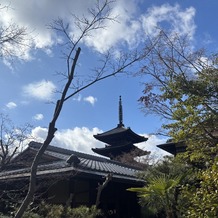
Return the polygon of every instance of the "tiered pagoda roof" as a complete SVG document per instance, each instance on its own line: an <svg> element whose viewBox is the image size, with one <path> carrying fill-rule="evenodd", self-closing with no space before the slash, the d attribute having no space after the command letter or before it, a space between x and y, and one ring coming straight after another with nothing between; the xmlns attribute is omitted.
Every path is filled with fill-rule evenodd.
<svg viewBox="0 0 218 218"><path fill-rule="evenodd" d="M130 127L126 128L124 126L120 126L118 125L117 127L103 133L95 135L94 136L96 139L111 145L120 145L120 143L128 142L137 143L143 142L147 140L148 139L144 137L139 135L132 131Z"/></svg>
<svg viewBox="0 0 218 218"><path fill-rule="evenodd" d="M130 127L126 128L123 123L123 119L122 104L121 98L120 96L119 103L119 122L117 126L117 127L103 133L95 135L94 136L96 139L105 143L106 143L105 147L101 148L92 148L93 151L98 154L112 158L112 159L123 154L124 153L128 153L134 151L135 154L138 154L135 156L140 156L145 155L149 152L145 151L144 151L135 146L134 143L138 143L146 141L149 139L139 135L132 131Z"/></svg>

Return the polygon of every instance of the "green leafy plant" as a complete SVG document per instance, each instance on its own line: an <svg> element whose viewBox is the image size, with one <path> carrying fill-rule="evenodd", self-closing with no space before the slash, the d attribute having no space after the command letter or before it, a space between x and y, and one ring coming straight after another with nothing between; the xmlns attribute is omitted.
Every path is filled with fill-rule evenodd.
<svg viewBox="0 0 218 218"><path fill-rule="evenodd" d="M36 212L39 214L39 217L54 218L94 218L99 215L101 214L101 210L96 208L95 206L88 207L83 205L75 208L67 207L62 206L64 205L53 205L42 202L37 208L35 211Z"/></svg>
<svg viewBox="0 0 218 218"><path fill-rule="evenodd" d="M102 213L101 209L96 208L96 206L94 205L90 207L82 205L76 208L66 207L62 205L49 204L43 201L38 205L35 205L23 214L22 218L94 218L100 215L102 215ZM14 217L7 214L4 214L0 212L0 218L9 218Z"/></svg>
<svg viewBox="0 0 218 218"><path fill-rule="evenodd" d="M96 208L95 206L91 206L90 208L86 206L79 206L81 207L74 208L72 209L68 208L67 213L67 217L76 218L94 218L99 215L101 215L101 210Z"/></svg>
<svg viewBox="0 0 218 218"><path fill-rule="evenodd" d="M171 218L175 217L176 211L175 207L174 206L176 199L175 201L175 196L176 190L181 181L182 177L182 176L169 177L171 176L164 174L161 175L155 176L149 179L148 180L148 184L146 187L138 188L129 188L128 191L132 191L137 193L140 199L140 204L142 205L146 205L153 213L157 214L162 211L164 211L166 215L166 217Z"/></svg>
<svg viewBox="0 0 218 218"><path fill-rule="evenodd" d="M181 188L181 201L179 210L182 212L182 217L198 218L213 217L218 217L218 171L217 167L211 167L213 168L209 168L206 170L202 170L199 172L199 176L200 182L196 184L193 185L187 184Z"/></svg>

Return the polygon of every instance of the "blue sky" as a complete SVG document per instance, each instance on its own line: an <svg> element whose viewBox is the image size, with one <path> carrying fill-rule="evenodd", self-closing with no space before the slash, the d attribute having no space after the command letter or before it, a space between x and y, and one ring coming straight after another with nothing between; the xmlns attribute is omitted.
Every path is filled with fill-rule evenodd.
<svg viewBox="0 0 218 218"><path fill-rule="evenodd" d="M22 0L16 1L12 0L8 9L1 11L0 25L6 25L10 22L15 22L21 26L25 26L32 37L31 46L23 50L23 60L18 60L21 54L13 48L17 53L18 59L12 66L5 56L0 61L1 76L0 83L0 112L8 115L17 126L26 123L34 125L32 133L37 140L42 141L46 135L47 127L52 115L54 104L48 103L60 97L56 90L60 90L62 77L57 76L57 72L63 72L67 69L65 62L61 57L61 50L57 44L62 39L46 26L54 19L61 17L70 24L72 34L77 35L78 31L72 24L72 20L69 15L69 11L78 15L85 14L88 7L93 7L94 1L79 0L69 1L48 0L40 1L36 0L28 1ZM136 47L139 43L143 41L146 35L155 35L157 26L181 34L190 34L194 48L206 47L212 52L217 51L217 45L218 31L216 27L218 2L214 0L204 1L191 1L185 0L181 1L139 0L118 0L113 3L112 12L119 17L119 22L109 23L107 28L92 34L96 37L87 37L80 45L82 49L77 70L78 74L86 75L92 72L91 68L95 66L97 59L113 46L115 48L125 47L126 51ZM85 90L67 102L57 123L58 132L52 144L84 152L91 153L91 147L103 147L105 145L95 140L92 135L115 127L118 122L118 104L119 96L122 95L124 123L126 127L131 127L135 132L146 136L150 134L149 142L139 144L140 147L158 154L162 152L154 146L167 139L152 135L161 126L162 120L151 115L145 117L137 101L142 94L144 77L118 76L103 81ZM3 0L1 5L7 5L9 1Z"/></svg>

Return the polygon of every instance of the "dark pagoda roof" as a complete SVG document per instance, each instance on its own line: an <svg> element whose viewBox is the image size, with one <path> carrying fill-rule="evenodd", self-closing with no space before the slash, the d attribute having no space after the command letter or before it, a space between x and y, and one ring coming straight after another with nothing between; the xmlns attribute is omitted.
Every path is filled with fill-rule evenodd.
<svg viewBox="0 0 218 218"><path fill-rule="evenodd" d="M157 147L161 148L161 149L166 151L175 156L179 153L185 152L186 151L186 147L187 147L184 142L177 142L167 141L167 142L163 144L157 145Z"/></svg>
<svg viewBox="0 0 218 218"><path fill-rule="evenodd" d="M125 141L133 143L138 143L142 142L147 141L148 138L146 138L137 134L130 129L132 128L125 128L124 126L120 126L118 125L117 127L105 132L100 134L94 135L95 138L101 141L111 145L116 144L125 139Z"/></svg>
<svg viewBox="0 0 218 218"><path fill-rule="evenodd" d="M122 106L121 97L120 95L119 102L119 121L118 126L108 131L95 135L93 136L98 140L103 142L107 145L103 148L92 148L93 151L98 154L112 158L112 159L125 153L128 153L134 151L134 155L136 156L140 156L145 155L149 152L141 150L134 145L134 143L138 143L142 142L147 141L148 138L146 138L137 134L130 129L132 128L126 128L123 123L123 117Z"/></svg>
<svg viewBox="0 0 218 218"><path fill-rule="evenodd" d="M123 115L122 106L121 95L119 98L119 122L117 126L117 127L103 133L95 135L94 136L96 139L106 143L112 146L116 146L121 144L119 143L125 144L129 144L138 143L142 142L147 141L148 138L146 138L137 134L130 129L129 127L127 128L126 129L123 123Z"/></svg>
<svg viewBox="0 0 218 218"><path fill-rule="evenodd" d="M114 146L109 146L111 145L106 146L103 148L92 148L93 151L98 154L112 158L123 154L124 153L128 153L134 151L135 154L139 154L137 155L140 156L148 154L150 152L144 151L142 150L132 144L124 144L126 145Z"/></svg>

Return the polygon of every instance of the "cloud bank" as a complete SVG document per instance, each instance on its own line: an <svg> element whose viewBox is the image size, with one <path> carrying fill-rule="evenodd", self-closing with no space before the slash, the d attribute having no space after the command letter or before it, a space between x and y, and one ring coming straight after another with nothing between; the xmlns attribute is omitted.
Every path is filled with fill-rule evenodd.
<svg viewBox="0 0 218 218"><path fill-rule="evenodd" d="M55 146L64 148L81 152L96 155L98 155L92 151L91 148L100 148L104 147L104 143L101 142L97 140L92 136L99 133L100 133L104 132L97 127L90 129L86 127L74 127L76 128L59 130L55 133L55 137L53 140L51 144ZM151 154L153 158L160 159L165 155L169 155L170 154L156 147L156 145L161 144L165 142L165 140L159 138L153 135L151 136L146 135L148 134L142 134L146 137L149 137L148 141L141 143L135 145L144 150L151 151ZM32 130L32 135L35 140L39 142L43 142L47 135L47 128L43 128L39 126Z"/></svg>
<svg viewBox="0 0 218 218"><path fill-rule="evenodd" d="M101 24L106 27L95 30L84 38L83 43L87 46L99 52L103 53L112 47L120 46L124 45L127 48L136 47L139 43L144 41L147 35L155 35L158 31L157 27L166 29L181 34L189 34L192 38L194 35L196 26L194 22L195 10L193 7L183 8L178 4L173 5L169 4L165 4L153 6L139 13L138 1L126 0L116 0L111 5L111 16L117 18L117 21L106 20ZM51 1L47 0L42 1L34 0L30 1L21 0L17 1L11 1L10 5L6 10L1 10L0 25L7 26L9 22L14 22L18 25L27 29L32 39L31 46L25 47L25 55L24 59L31 60L31 52L38 48L50 55L52 51L51 48L55 45L63 40L62 37L47 27L54 19L61 18L67 23L68 23L71 36L78 37L81 33L78 27L76 29L75 20L70 14L74 14L79 17L83 15L88 19L91 17L87 13L87 8L95 8L95 1L85 1L75 0L73 1L67 0L63 2L56 0ZM8 5L8 0L4 0L0 3L3 5Z"/></svg>
<svg viewBox="0 0 218 218"><path fill-rule="evenodd" d="M91 148L104 146L104 144L96 140L93 136L94 135L103 131L97 128L97 127L92 129L86 128L88 127L84 127L78 128L80 127L76 127L72 129L63 129L59 131L59 130L55 133L55 137L52 142L51 144L55 146L61 147L85 153L94 154L91 149ZM39 127L34 128L32 131L32 135L35 140L41 142L42 142L46 139L48 129L47 128L43 128L39 126Z"/></svg>

